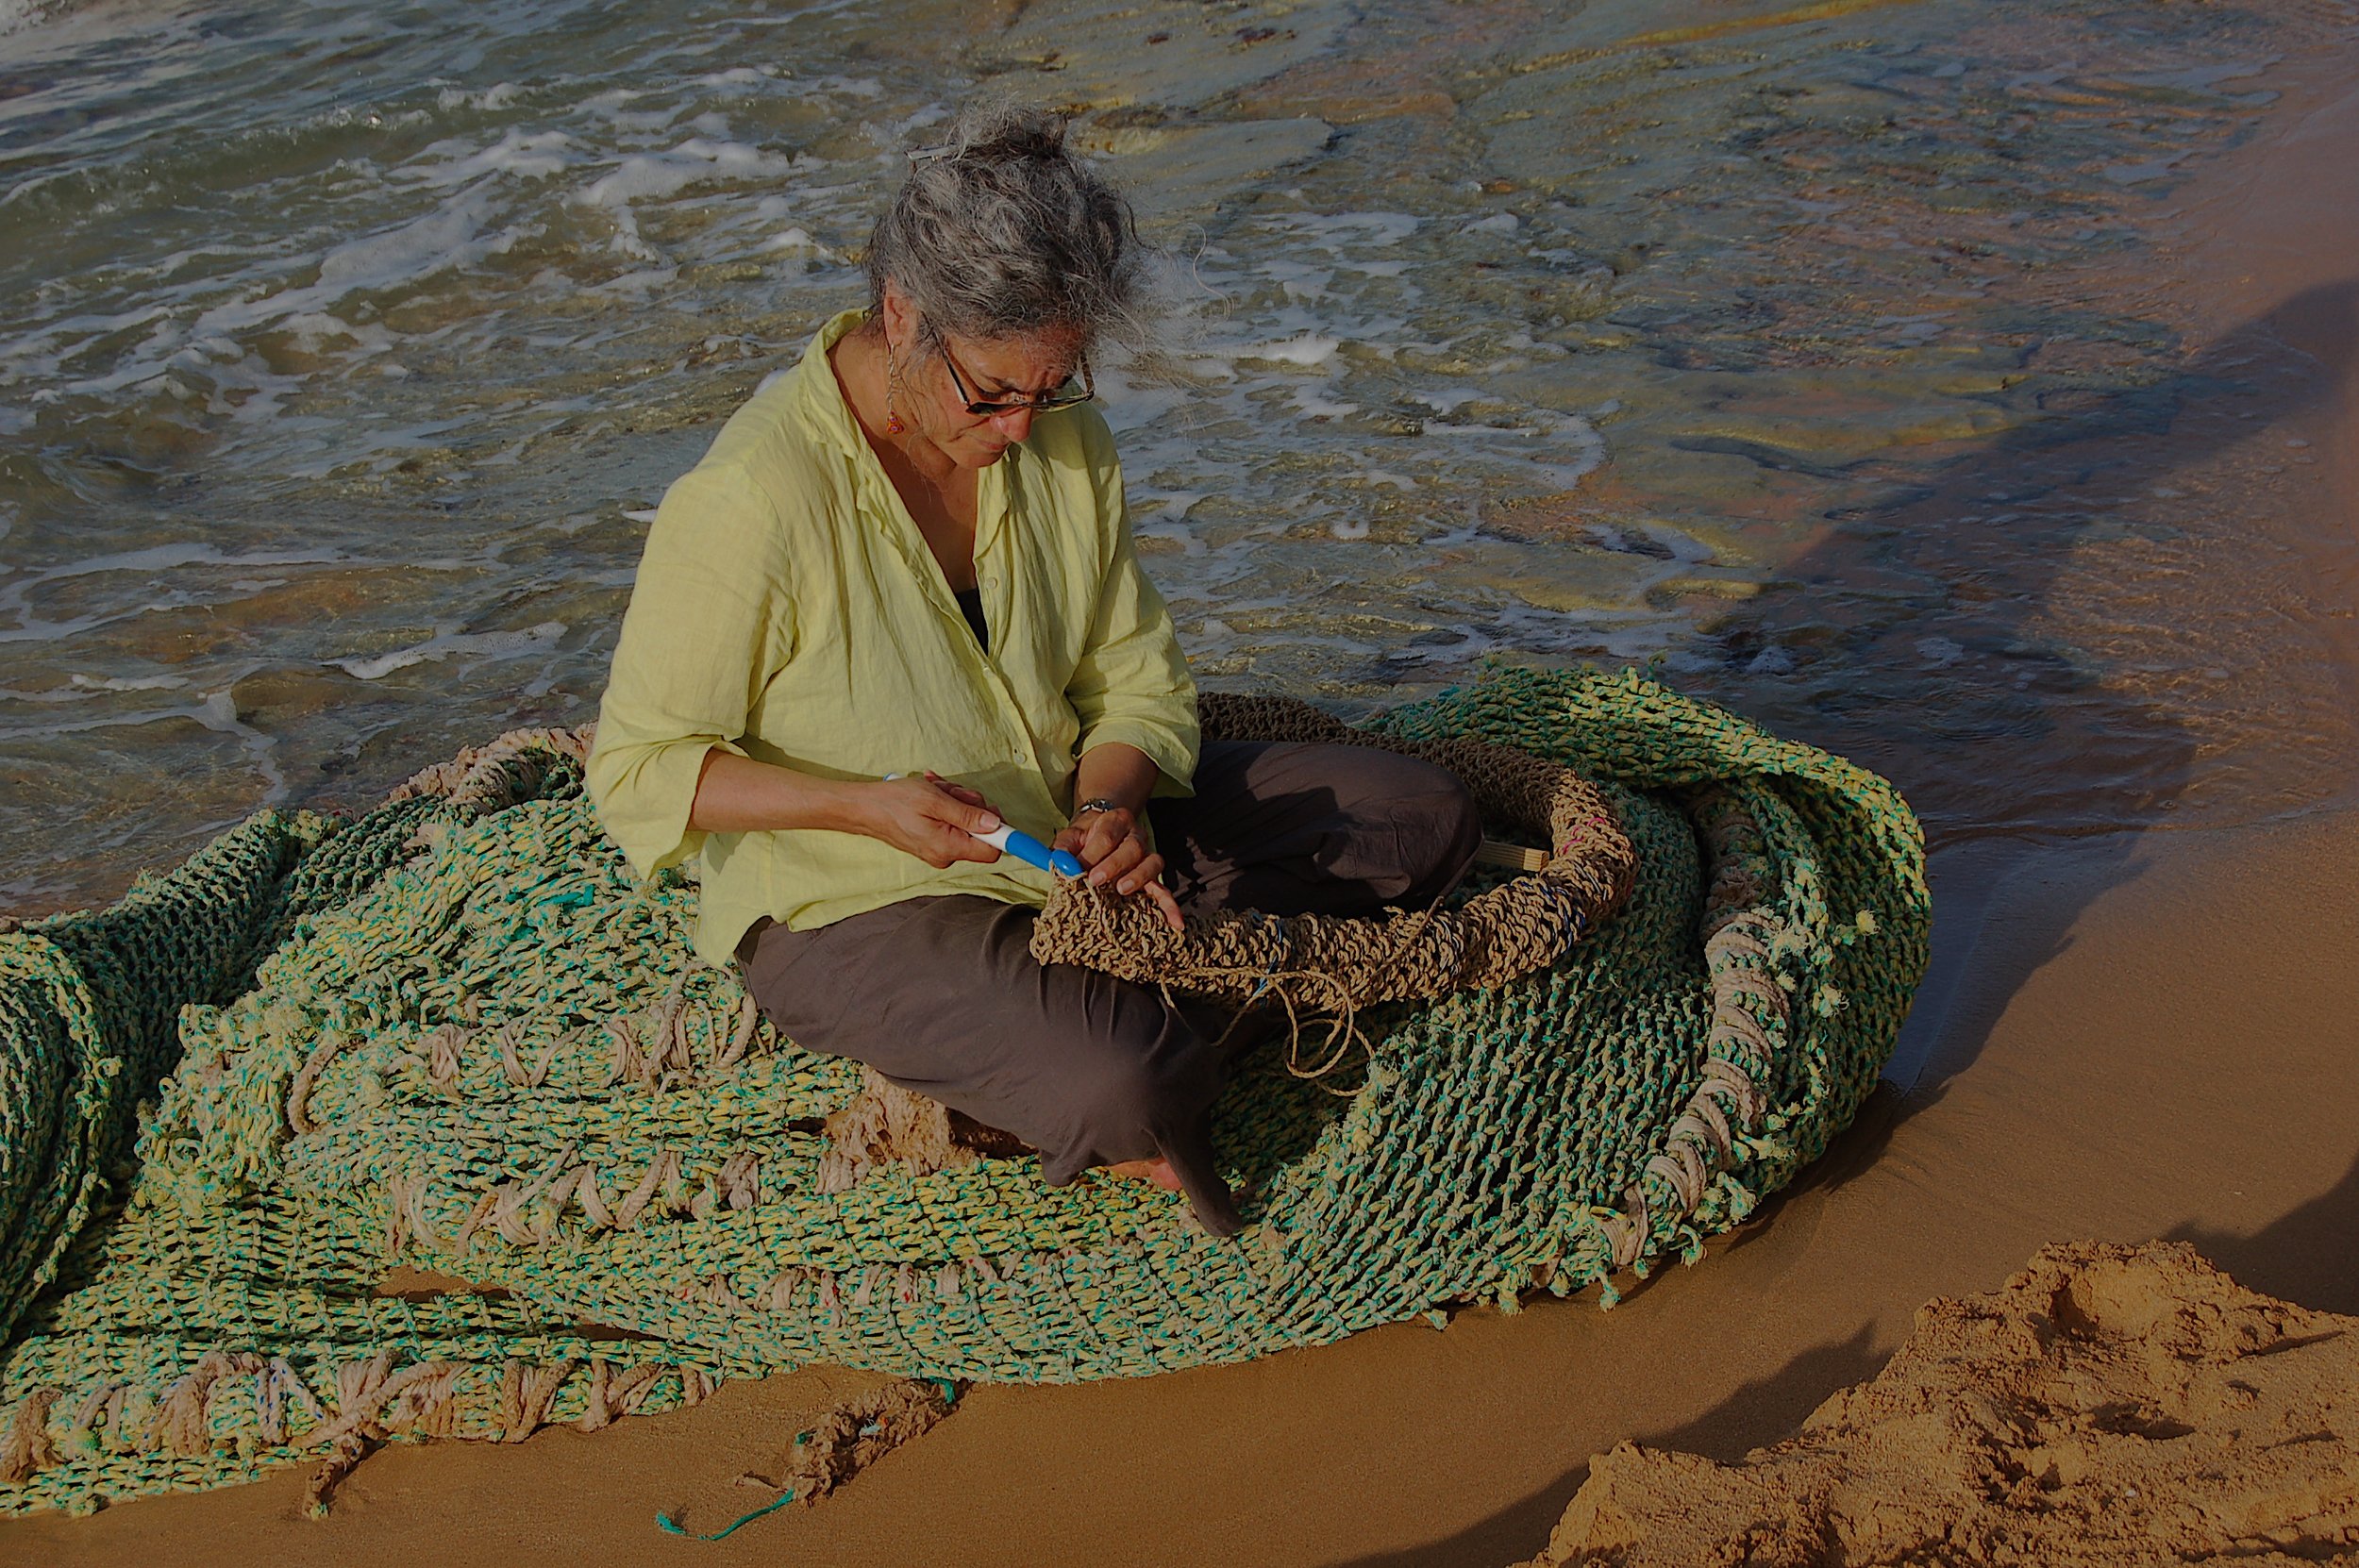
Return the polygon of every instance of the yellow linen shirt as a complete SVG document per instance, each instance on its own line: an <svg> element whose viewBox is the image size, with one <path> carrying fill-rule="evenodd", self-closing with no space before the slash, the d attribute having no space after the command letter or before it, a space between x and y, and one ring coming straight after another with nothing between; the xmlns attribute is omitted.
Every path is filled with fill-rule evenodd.
<svg viewBox="0 0 2359 1568"><path fill-rule="evenodd" d="M872 837L815 828L705 834L687 823L705 757L714 748L838 780L930 770L979 792L1015 826L1047 842L1067 823L1078 757L1103 742L1129 742L1159 766L1158 794L1186 794L1199 747L1194 688L1165 607L1135 559L1118 459L1103 419L1087 405L1035 417L1029 436L978 476L976 569L991 645L980 648L924 539L856 425L828 362L828 348L865 318L855 309L828 322L796 364L733 414L703 459L667 491L651 527L612 662L587 776L601 822L643 877L694 856L703 881L696 952L725 965L745 930L762 915L804 930L914 896L966 892L1039 907L1050 878L1012 857L940 869Z"/></svg>

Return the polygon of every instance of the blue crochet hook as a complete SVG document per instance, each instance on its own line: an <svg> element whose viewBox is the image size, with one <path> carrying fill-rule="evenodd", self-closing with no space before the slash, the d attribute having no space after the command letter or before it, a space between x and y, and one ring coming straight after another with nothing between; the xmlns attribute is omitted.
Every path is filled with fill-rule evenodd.
<svg viewBox="0 0 2359 1568"><path fill-rule="evenodd" d="M998 827L989 832L970 835L978 840L1029 864L1062 877L1078 879L1086 870L1077 857L1067 851L1051 849L1030 835L1014 828L1003 820ZM887 782L906 776L901 774L885 775Z"/></svg>

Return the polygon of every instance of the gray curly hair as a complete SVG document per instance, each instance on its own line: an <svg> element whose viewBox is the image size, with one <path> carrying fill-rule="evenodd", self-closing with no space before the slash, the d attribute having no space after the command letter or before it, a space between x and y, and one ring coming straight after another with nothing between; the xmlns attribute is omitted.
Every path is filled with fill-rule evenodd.
<svg viewBox="0 0 2359 1568"><path fill-rule="evenodd" d="M872 312L880 308L888 282L905 294L932 331L985 342L1050 330L1078 330L1085 345L1104 335L1135 338L1142 286L1141 245L1129 204L1102 175L1065 147L1066 120L1054 112L988 104L961 112L943 143L911 154L912 171L872 233L866 259Z"/></svg>

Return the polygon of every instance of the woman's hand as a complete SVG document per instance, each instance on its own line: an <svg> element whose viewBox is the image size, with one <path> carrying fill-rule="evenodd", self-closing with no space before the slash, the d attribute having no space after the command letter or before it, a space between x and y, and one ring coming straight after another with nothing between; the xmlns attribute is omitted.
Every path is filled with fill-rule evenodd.
<svg viewBox="0 0 2359 1568"><path fill-rule="evenodd" d="M862 830L942 870L962 859L989 863L998 859L1002 852L972 836L995 830L1002 820L979 792L931 775L906 776L863 787Z"/></svg>
<svg viewBox="0 0 2359 1568"><path fill-rule="evenodd" d="M1090 812L1075 819L1059 836L1051 847L1074 852L1087 869L1085 879L1094 887L1111 886L1123 894L1146 892L1175 931L1183 929L1183 921L1172 892L1160 881L1164 863L1161 856L1152 852L1138 830L1135 812L1118 808Z"/></svg>

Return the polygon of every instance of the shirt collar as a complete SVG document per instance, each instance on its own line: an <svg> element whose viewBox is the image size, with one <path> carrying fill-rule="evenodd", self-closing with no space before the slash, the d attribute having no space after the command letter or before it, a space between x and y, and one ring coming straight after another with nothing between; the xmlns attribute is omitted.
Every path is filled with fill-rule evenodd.
<svg viewBox="0 0 2359 1568"><path fill-rule="evenodd" d="M873 457L838 383L828 358L829 349L845 335L864 325L868 312L862 307L840 312L826 322L812 339L796 368L798 405L814 428L834 444L856 457Z"/></svg>
<svg viewBox="0 0 2359 1568"><path fill-rule="evenodd" d="M850 409L828 356L830 349L841 338L862 326L869 317L866 308L853 308L829 318L815 334L796 368L795 394L801 412L817 432L851 458L863 481L889 492L890 482ZM978 557L992 545L1002 525L1014 459L1025 449L1023 443L1013 443L998 462L982 471L978 479Z"/></svg>

